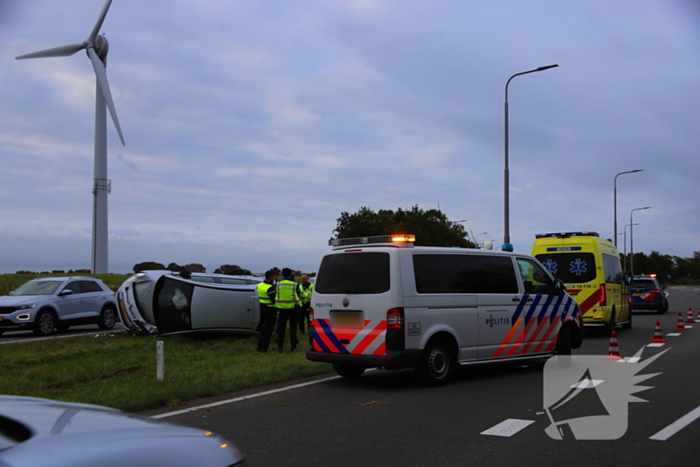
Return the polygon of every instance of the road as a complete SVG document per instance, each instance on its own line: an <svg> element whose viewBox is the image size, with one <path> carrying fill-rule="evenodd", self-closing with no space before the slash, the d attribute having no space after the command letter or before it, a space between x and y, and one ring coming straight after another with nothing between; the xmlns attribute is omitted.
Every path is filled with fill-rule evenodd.
<svg viewBox="0 0 700 467"><path fill-rule="evenodd" d="M700 289L669 289L670 311L664 315L642 312L635 313L632 330L618 330L619 349L623 357L631 357L642 348L641 362L662 352L667 351L639 373L646 374L661 373L640 385L652 388L635 395L649 402L627 404L627 431L617 440L577 440L570 437L560 440L551 439L544 430L551 423L543 408L543 366L503 364L463 367L455 381L444 387L428 388L417 385L411 371L370 371L354 382L329 376L295 384L297 388L287 389L282 385L225 395L217 399L233 402L184 413L162 410L146 413L171 422L211 430L231 440L249 456L250 466L333 466L382 465L420 466L428 465L533 466L565 465L570 466L666 466L698 465L700 461L700 421L694 421L700 414L700 322L691 329L675 333L680 310L685 321L690 306L695 317L700 303ZM574 355L607 355L611 338L587 332L584 344ZM660 322L666 343L661 347L646 347L653 337L657 318ZM593 405L584 401L579 405L584 412Z"/></svg>

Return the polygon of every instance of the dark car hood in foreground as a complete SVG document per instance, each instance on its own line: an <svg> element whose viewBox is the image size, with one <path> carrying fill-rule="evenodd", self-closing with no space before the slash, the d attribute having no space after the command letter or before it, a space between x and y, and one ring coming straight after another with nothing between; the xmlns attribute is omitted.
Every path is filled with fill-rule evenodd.
<svg viewBox="0 0 700 467"><path fill-rule="evenodd" d="M18 439L0 441L0 466L42 466L46 467L63 466L151 466L166 465L170 467L183 465L212 466L226 466L233 465L243 459L243 454L224 440L204 430L182 427L149 418L133 415L104 407L14 396L0 396L0 431L17 421L28 430L22 440L23 430L6 433L10 438L19 433Z"/></svg>

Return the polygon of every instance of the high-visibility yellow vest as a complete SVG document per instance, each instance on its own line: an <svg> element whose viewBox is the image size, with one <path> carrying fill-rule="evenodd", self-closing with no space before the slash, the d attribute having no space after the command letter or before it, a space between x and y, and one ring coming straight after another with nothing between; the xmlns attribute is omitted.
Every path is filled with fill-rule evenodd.
<svg viewBox="0 0 700 467"><path fill-rule="evenodd" d="M274 305L268 294L268 289L274 286L266 282L260 282L257 286L257 295L260 303L269 306L274 306Z"/></svg>
<svg viewBox="0 0 700 467"><path fill-rule="evenodd" d="M276 305L278 309L292 309L298 306L300 300L297 291L297 283L286 279L284 279L276 284Z"/></svg>
<svg viewBox="0 0 700 467"><path fill-rule="evenodd" d="M301 292L301 297L302 303L306 304L310 303L314 284L309 282L307 287L306 287L302 284L301 283L299 287Z"/></svg>

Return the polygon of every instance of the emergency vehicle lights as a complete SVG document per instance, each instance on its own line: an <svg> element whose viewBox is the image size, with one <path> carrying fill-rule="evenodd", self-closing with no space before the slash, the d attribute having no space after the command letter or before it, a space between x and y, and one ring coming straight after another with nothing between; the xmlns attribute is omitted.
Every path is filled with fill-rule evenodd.
<svg viewBox="0 0 700 467"><path fill-rule="evenodd" d="M415 242L415 235L411 234L395 234L389 235L363 237L345 238L331 240L331 246L340 246L351 245L370 244L393 243L411 243Z"/></svg>
<svg viewBox="0 0 700 467"><path fill-rule="evenodd" d="M574 232L554 233L536 234L536 238L564 238L580 236L588 236L599 237L599 233L590 231L591 232Z"/></svg>

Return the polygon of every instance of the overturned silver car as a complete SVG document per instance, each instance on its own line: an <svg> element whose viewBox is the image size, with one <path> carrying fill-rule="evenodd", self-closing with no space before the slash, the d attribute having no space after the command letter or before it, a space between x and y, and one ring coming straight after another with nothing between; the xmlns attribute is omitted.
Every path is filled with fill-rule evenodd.
<svg viewBox="0 0 700 467"><path fill-rule="evenodd" d="M117 292L120 319L128 332L139 335L149 335L204 330L220 330L255 331L259 323L259 306L256 293L256 285L264 279L252 276L232 276L220 274L188 273L177 273L165 270L139 272L127 279L120 287Z"/></svg>

